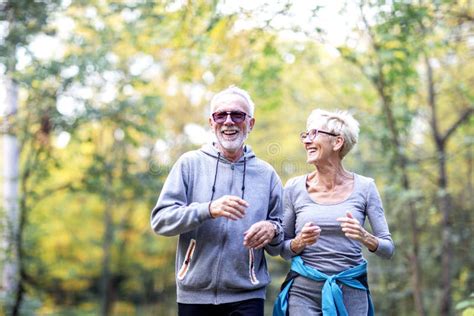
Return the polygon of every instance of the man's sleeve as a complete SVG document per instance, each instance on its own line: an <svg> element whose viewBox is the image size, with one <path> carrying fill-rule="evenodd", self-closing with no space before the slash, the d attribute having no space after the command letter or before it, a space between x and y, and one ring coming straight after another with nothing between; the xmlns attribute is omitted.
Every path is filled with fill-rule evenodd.
<svg viewBox="0 0 474 316"><path fill-rule="evenodd" d="M268 213L267 220L273 223L276 227L276 233L273 239L265 247L266 250L270 255L275 256L279 254L281 245L280 245L283 240L284 236L282 226L283 207L282 203L283 194L283 190L281 182L277 175L275 174L275 178L274 185L271 191L270 195Z"/></svg>
<svg viewBox="0 0 474 316"><path fill-rule="evenodd" d="M283 222L284 240L281 247L280 252L281 257L287 260L289 260L298 254L294 253L291 249L291 240L296 237L295 229L296 217L291 196L291 179L285 187L284 191L283 214Z"/></svg>
<svg viewBox="0 0 474 316"><path fill-rule="evenodd" d="M168 236L178 235L192 230L198 226L204 221L210 218L209 209L209 202L199 203L188 201L187 195L187 176L189 173L189 167L185 159L182 156L173 167L165 182L156 205L151 212L151 228L158 234Z"/></svg>

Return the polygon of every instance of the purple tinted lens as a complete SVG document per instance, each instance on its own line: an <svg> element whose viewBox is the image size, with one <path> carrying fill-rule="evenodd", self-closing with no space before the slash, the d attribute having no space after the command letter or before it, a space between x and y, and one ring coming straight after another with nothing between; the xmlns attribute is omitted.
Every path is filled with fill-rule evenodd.
<svg viewBox="0 0 474 316"><path fill-rule="evenodd" d="M236 123L240 123L244 121L247 114L239 111L233 111L231 112L217 112L212 115L213 119L216 123L223 123L227 120L227 116L230 115L232 122Z"/></svg>
<svg viewBox="0 0 474 316"><path fill-rule="evenodd" d="M225 121L227 117L227 113L223 112L219 112L221 113L215 113L211 116L213 116L213 120L217 123L221 123L225 122Z"/></svg>

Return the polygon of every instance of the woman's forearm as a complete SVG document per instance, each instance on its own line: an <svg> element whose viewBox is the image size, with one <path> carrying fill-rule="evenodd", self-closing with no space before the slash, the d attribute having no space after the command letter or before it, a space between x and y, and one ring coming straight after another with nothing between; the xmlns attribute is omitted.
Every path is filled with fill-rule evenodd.
<svg viewBox="0 0 474 316"><path fill-rule="evenodd" d="M293 239L292 239L290 243L290 250L295 253L298 254L304 250L305 246L305 245L301 239L297 237Z"/></svg>
<svg viewBox="0 0 474 316"><path fill-rule="evenodd" d="M374 252L377 250L379 243L377 238L371 234L364 230L364 234L362 240L363 245L368 248L369 251Z"/></svg>

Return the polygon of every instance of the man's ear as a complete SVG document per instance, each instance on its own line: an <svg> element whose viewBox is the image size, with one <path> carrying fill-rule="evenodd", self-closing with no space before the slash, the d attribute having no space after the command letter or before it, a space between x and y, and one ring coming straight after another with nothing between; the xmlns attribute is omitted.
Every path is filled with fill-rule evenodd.
<svg viewBox="0 0 474 316"><path fill-rule="evenodd" d="M250 119L249 126L250 131L252 130L255 124L255 118L251 117L253 118Z"/></svg>
<svg viewBox="0 0 474 316"><path fill-rule="evenodd" d="M208 120L209 125L212 129L213 123L213 121L211 117L209 117Z"/></svg>

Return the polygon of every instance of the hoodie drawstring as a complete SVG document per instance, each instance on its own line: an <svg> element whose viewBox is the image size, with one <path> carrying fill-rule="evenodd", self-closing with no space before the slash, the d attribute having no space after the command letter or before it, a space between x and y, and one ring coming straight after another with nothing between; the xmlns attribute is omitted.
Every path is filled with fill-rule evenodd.
<svg viewBox="0 0 474 316"><path fill-rule="evenodd" d="M242 187L241 191L242 189L242 199L244 199L245 188L245 184L246 168L246 157L244 157L244 167L243 174Z"/></svg>
<svg viewBox="0 0 474 316"><path fill-rule="evenodd" d="M216 163L215 174L212 189L212 193L211 197L210 202L212 202L215 194L216 189L215 187L217 178L219 163L220 158L221 154L222 153L218 152L217 161ZM242 182L242 189L241 187L242 193L241 198L244 199L245 190L245 186L246 166L246 158L248 157L244 157L243 179Z"/></svg>
<svg viewBox="0 0 474 316"><path fill-rule="evenodd" d="M215 192L215 186L217 177L218 169L219 164L220 156L221 155L219 151L218 154L216 166L215 171L215 175L212 188L212 193L210 201L211 201L212 203L213 199Z"/></svg>

